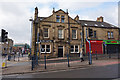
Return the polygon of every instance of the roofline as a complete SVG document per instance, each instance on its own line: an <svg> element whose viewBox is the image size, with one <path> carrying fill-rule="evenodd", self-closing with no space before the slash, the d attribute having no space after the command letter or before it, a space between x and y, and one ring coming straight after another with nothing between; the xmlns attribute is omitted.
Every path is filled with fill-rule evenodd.
<svg viewBox="0 0 120 80"><path fill-rule="evenodd" d="M104 27L96 26L98 27L94 26L86 26L80 25L83 27L91 27L100 28L104 28L115 29L120 29L119 27Z"/></svg>

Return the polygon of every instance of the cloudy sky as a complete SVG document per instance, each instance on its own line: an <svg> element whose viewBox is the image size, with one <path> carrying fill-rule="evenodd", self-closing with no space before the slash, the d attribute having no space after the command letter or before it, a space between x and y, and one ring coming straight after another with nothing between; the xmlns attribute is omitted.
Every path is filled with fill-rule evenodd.
<svg viewBox="0 0 120 80"><path fill-rule="evenodd" d="M79 15L80 19L83 20L95 20L98 18L96 17L102 16L104 17L104 21L112 24L118 26L118 1L120 0L99 0L101 1L93 0L84 0L84 3L83 0L48 0L13 0L9 0L9 3L8 0L1 0L0 3L0 29L4 29L8 31L9 35L8 33L9 38L13 39L14 41L14 43L30 43L31 29L31 21L30 23L29 19L34 16L34 8L37 6L39 10L39 16L42 17L46 17L52 14L52 10L54 6L55 10L63 9L65 12L67 8L69 11L69 15L73 18L77 15ZM0 33L1 35L1 30Z"/></svg>

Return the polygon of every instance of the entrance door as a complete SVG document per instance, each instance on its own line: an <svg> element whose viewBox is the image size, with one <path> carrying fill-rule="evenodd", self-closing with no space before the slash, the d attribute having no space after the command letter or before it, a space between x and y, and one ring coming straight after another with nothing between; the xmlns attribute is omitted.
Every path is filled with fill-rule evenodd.
<svg viewBox="0 0 120 80"><path fill-rule="evenodd" d="M58 57L63 57L63 46L58 46Z"/></svg>

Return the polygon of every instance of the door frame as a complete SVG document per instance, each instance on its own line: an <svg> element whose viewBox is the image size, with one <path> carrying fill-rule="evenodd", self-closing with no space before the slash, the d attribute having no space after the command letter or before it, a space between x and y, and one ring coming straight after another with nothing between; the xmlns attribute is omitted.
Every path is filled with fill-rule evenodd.
<svg viewBox="0 0 120 80"><path fill-rule="evenodd" d="M63 50L62 57L64 56L64 46L58 46L58 52L60 48L61 49ZM59 52L58 53L59 55ZM58 55L58 57L59 57L59 56Z"/></svg>

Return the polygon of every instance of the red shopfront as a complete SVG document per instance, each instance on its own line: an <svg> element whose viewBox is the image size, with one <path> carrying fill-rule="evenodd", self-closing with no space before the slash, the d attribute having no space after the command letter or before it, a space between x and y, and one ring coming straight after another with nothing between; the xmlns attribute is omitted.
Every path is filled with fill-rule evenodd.
<svg viewBox="0 0 120 80"><path fill-rule="evenodd" d="M92 55L93 54L95 54L97 50L97 55L98 54L103 54L103 41L101 40L90 40L91 46ZM90 43L86 42L86 53L90 52L89 51L89 44Z"/></svg>

